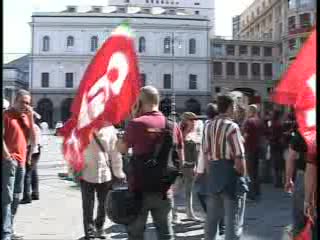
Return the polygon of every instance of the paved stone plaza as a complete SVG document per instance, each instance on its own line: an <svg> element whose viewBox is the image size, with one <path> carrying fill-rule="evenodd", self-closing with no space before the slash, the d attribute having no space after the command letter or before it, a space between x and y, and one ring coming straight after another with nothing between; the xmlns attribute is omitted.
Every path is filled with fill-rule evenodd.
<svg viewBox="0 0 320 240"><path fill-rule="evenodd" d="M83 235L82 214L80 190L74 182L59 179L58 172L63 172L61 149L61 139L50 135L45 135L43 139L44 145L39 165L40 183L40 201L35 201L31 204L24 205L20 205L16 219L15 228L18 233L24 236L26 240L83 240ZM290 223L290 197L280 189L274 189L272 185L262 185L262 200L258 203L247 203L245 218L245 233L242 239L247 240L287 240L287 227ZM183 201L181 201L181 211L180 215L181 223L175 227L176 240L200 240L204 237L203 230L203 224L186 221L184 221L185 215L183 212ZM127 235L123 226L117 225L107 220L105 227L107 233L110 239L115 239L122 240L127 239ZM156 240L153 224L149 223L146 233L146 240ZM202 214L199 210L199 205L195 203L198 215Z"/></svg>

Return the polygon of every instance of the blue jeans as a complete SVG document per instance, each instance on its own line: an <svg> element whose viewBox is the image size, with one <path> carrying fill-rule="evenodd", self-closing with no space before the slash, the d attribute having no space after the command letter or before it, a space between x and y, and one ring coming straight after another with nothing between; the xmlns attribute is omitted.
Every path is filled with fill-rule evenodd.
<svg viewBox="0 0 320 240"><path fill-rule="evenodd" d="M11 240L12 228L12 217L11 210L13 199L14 183L17 164L16 160L11 160L3 159L2 162L2 216L3 223L2 228L2 240Z"/></svg>
<svg viewBox="0 0 320 240"><path fill-rule="evenodd" d="M205 230L205 240L216 240L217 236L218 224L224 217L225 223L225 240L239 240L242 234L243 230L244 218L245 204L246 194L239 195L235 198L224 192L213 194L208 194L207 199L207 216Z"/></svg>
<svg viewBox="0 0 320 240"><path fill-rule="evenodd" d="M158 240L174 240L172 225L171 227L171 214L170 214L172 207L172 200L171 196L164 199L162 193L143 193L143 203L141 211L135 220L127 226L128 234L128 240L144 240L144 233L148 215L150 210L153 221L157 231Z"/></svg>

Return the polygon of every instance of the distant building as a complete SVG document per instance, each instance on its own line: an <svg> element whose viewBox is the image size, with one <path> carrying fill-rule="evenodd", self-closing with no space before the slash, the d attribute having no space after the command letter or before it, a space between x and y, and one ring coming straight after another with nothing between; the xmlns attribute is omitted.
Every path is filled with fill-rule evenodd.
<svg viewBox="0 0 320 240"><path fill-rule="evenodd" d="M109 5L116 6L135 6L145 8L156 7L174 11L177 10L181 12L184 12L188 14L204 16L208 17L210 19L211 25L210 35L212 38L215 34L215 0L109 0Z"/></svg>
<svg viewBox="0 0 320 240"><path fill-rule="evenodd" d="M70 115L70 107L84 72L90 61L98 49L108 37L114 28L126 19L130 19L130 24L135 34L135 45L139 60L140 73L144 84L151 84L160 89L162 105L171 104L171 97L175 95L176 110L179 112L196 109L201 111L201 106L205 106L210 101L210 65L208 37L208 32L211 28L208 17L198 15L179 15L179 11L167 9L163 12L154 12L155 8L134 8L129 6L107 7L94 6L90 9L82 10L76 6L68 6L64 12L41 12L33 13L30 25L33 39L30 66L30 86L33 96L33 100L37 111L51 127L56 121L66 121Z"/></svg>
<svg viewBox="0 0 320 240"><path fill-rule="evenodd" d="M232 27L233 39L237 39L239 38L240 24L240 17L239 15L232 18Z"/></svg>
<svg viewBox="0 0 320 240"><path fill-rule="evenodd" d="M302 44L303 44L311 30L312 26L314 26L316 22L316 0L256 0L245 10L244 10L240 16L240 29L238 34L241 39L256 40L272 40L277 42L281 57L282 70L286 68L295 57Z"/></svg>
<svg viewBox="0 0 320 240"><path fill-rule="evenodd" d="M261 41L239 40L230 40L219 38L215 39L211 39L211 57L212 63L211 86L212 98L215 99L219 94L230 91L239 91L245 93L249 98L249 102L260 103L268 102L268 98L276 79L276 76L280 68L278 58L279 60L277 45L274 41Z"/></svg>
<svg viewBox="0 0 320 240"><path fill-rule="evenodd" d="M15 60L3 65L3 79L2 96L6 99L12 104L16 95L16 92L20 89L28 89L29 61L30 57L29 55L25 55L25 56L19 58Z"/></svg>

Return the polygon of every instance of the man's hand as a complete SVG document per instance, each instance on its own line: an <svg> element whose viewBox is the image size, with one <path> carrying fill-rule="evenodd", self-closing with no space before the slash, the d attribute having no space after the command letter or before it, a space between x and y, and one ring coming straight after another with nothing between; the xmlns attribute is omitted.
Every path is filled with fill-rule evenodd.
<svg viewBox="0 0 320 240"><path fill-rule="evenodd" d="M293 179L290 179L286 181L285 186L285 190L284 188L285 192L289 193L293 193L294 189L294 184L292 180Z"/></svg>
<svg viewBox="0 0 320 240"><path fill-rule="evenodd" d="M238 158L236 158L235 161L235 165L234 167L237 172L242 176L245 176L246 174L245 162L244 159Z"/></svg>

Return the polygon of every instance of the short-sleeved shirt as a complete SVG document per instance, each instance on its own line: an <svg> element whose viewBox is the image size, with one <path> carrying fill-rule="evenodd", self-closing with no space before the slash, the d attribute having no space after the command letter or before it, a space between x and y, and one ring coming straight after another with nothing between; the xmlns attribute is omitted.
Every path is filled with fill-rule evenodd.
<svg viewBox="0 0 320 240"><path fill-rule="evenodd" d="M258 151L259 148L261 143L262 143L262 138L264 135L264 128L263 123L259 118L253 117L252 118L248 118L244 123L243 125L243 129L244 131L247 135L245 138L245 146L246 152L253 152Z"/></svg>
<svg viewBox="0 0 320 240"><path fill-rule="evenodd" d="M160 140L159 133L152 129L164 129L166 120L165 116L160 112L156 111L146 113L139 117L134 119L129 122L127 128L125 129L124 140L127 144L129 148L132 148L133 155L141 155L148 154L154 151L156 145ZM181 132L177 126L175 126L174 131L174 137L177 143L177 148L181 149L183 146L183 141Z"/></svg>
<svg viewBox="0 0 320 240"><path fill-rule="evenodd" d="M240 131L239 125L231 119L227 117L219 115L214 119L206 129L205 137L206 135L209 139L209 149L205 149L205 153L206 152L210 151L211 160L215 161L224 159L229 160L234 160L235 158L239 158L244 159L245 154L244 145L244 140Z"/></svg>
<svg viewBox="0 0 320 240"><path fill-rule="evenodd" d="M23 167L26 161L27 153L27 147L30 129L30 123L28 118L26 114L21 114L16 112L12 109L6 110L3 115L4 133L3 137L10 154L12 158L16 159Z"/></svg>

